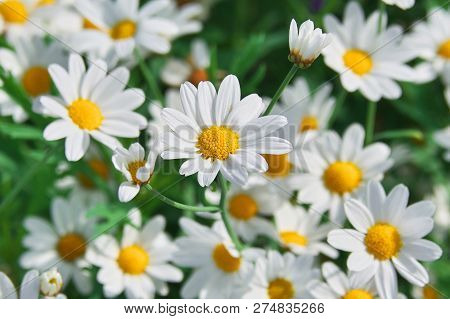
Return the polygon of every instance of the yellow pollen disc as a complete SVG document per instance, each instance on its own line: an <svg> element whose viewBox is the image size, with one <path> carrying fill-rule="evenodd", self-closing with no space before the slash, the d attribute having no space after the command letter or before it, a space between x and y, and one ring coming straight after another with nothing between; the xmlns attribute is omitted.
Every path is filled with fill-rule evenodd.
<svg viewBox="0 0 450 319"><path fill-rule="evenodd" d="M22 84L24 88L29 95L33 97L39 96L49 92L51 87L51 80L48 72L46 68L38 66L35 66L28 69L24 74L22 78Z"/></svg>
<svg viewBox="0 0 450 319"><path fill-rule="evenodd" d="M372 294L365 290L361 289L351 289L353 290L349 290L342 298L343 299L373 299L373 298Z"/></svg>
<svg viewBox="0 0 450 319"><path fill-rule="evenodd" d="M97 159L93 159L88 161L88 164L93 171L103 180L107 180L109 175L109 171L108 167L104 161ZM95 184L90 177L85 174L81 173L78 176L80 182L83 187L91 189L95 186Z"/></svg>
<svg viewBox="0 0 450 319"><path fill-rule="evenodd" d="M345 66L352 70L356 74L361 76L366 74L371 71L373 66L373 62L371 56L367 52L357 49L348 50L344 55L343 58Z"/></svg>
<svg viewBox="0 0 450 319"><path fill-rule="evenodd" d="M6 22L11 23L24 24L27 20L28 16L28 12L25 4L20 1L16 0L8 0L0 2L0 13L3 17Z"/></svg>
<svg viewBox="0 0 450 319"><path fill-rule="evenodd" d="M215 247L212 254L212 257L216 266L223 271L227 273L232 273L238 271L240 267L241 261L241 259L232 256L223 244L219 244L215 246Z"/></svg>
<svg viewBox="0 0 450 319"><path fill-rule="evenodd" d="M68 108L68 114L72 120L79 128L89 130L94 130L98 128L101 124L104 118L100 108L94 103L88 100L84 99L78 99L71 104Z"/></svg>
<svg viewBox="0 0 450 319"><path fill-rule="evenodd" d="M284 232L280 232L280 237L283 243L287 245L290 244L294 244L300 246L306 246L308 243L308 238L294 231L282 231Z"/></svg>
<svg viewBox="0 0 450 319"><path fill-rule="evenodd" d="M438 54L442 57L446 59L450 59L450 39L441 44L438 50Z"/></svg>
<svg viewBox="0 0 450 319"><path fill-rule="evenodd" d="M55 3L55 0L40 0L37 4L38 7L41 6L51 5Z"/></svg>
<svg viewBox="0 0 450 319"><path fill-rule="evenodd" d="M129 163L127 168L131 175L132 179L135 184L140 185L144 183L137 178L137 173L138 169L145 166L146 162L144 161L136 161L134 162Z"/></svg>
<svg viewBox="0 0 450 319"><path fill-rule="evenodd" d="M294 296L294 288L291 282L288 280L281 278L277 278L269 282L268 290L268 294L270 299L292 299Z"/></svg>
<svg viewBox="0 0 450 319"><path fill-rule="evenodd" d="M228 209L231 215L235 218L241 220L248 220L255 216L258 212L258 206L256 202L253 198L246 194L236 194L229 200Z"/></svg>
<svg viewBox="0 0 450 319"><path fill-rule="evenodd" d="M212 126L201 130L203 131L199 134L196 146L199 150L198 152L206 159L219 160L226 160L230 155L235 153L240 147L239 140L239 135L234 131L230 128L225 126Z"/></svg>
<svg viewBox="0 0 450 319"><path fill-rule="evenodd" d="M391 258L397 255L400 250L402 246L401 238L396 227L386 223L377 223L369 228L365 237L364 241L367 251L374 256L377 260L386 260Z"/></svg>
<svg viewBox="0 0 450 319"><path fill-rule="evenodd" d="M100 30L100 28L93 23L88 19L87 18L83 18L83 28L85 29Z"/></svg>
<svg viewBox="0 0 450 319"><path fill-rule="evenodd" d="M130 20L124 20L119 22L111 29L110 34L112 39L118 40L125 39L133 37L136 32L136 27L137 29L135 22L134 22Z"/></svg>
<svg viewBox="0 0 450 319"><path fill-rule="evenodd" d="M423 288L423 298L426 299L440 299L439 296L438 292L433 288L429 285L425 285Z"/></svg>
<svg viewBox="0 0 450 319"><path fill-rule="evenodd" d="M266 175L273 178L281 177L285 177L288 176L291 171L292 167L288 154L277 155L265 154L263 155L262 155L266 160L268 164L268 170L266 171Z"/></svg>
<svg viewBox="0 0 450 319"><path fill-rule="evenodd" d="M203 69L197 69L192 72L188 80L190 82L196 86L198 86L199 83L203 81L207 81L208 79L208 73Z"/></svg>
<svg viewBox="0 0 450 319"><path fill-rule="evenodd" d="M337 193L341 195L345 193L351 192L356 189L359 185L361 181L362 177L362 172L354 163L350 162L335 162L328 167L325 171L323 175L323 180L326 187L332 192Z"/></svg>
<svg viewBox="0 0 450 319"><path fill-rule="evenodd" d="M149 264L150 258L148 252L141 247L135 244L121 249L118 257L117 262L119 266L125 273L134 275L138 275L143 273Z"/></svg>
<svg viewBox="0 0 450 319"><path fill-rule="evenodd" d="M86 242L84 238L80 235L75 233L68 233L60 238L56 246L56 250L61 258L67 261L73 261L84 255L86 248Z"/></svg>
<svg viewBox="0 0 450 319"><path fill-rule="evenodd" d="M302 118L299 129L300 132L305 132L309 130L317 130L319 126L319 124L317 118L314 116L306 116Z"/></svg>

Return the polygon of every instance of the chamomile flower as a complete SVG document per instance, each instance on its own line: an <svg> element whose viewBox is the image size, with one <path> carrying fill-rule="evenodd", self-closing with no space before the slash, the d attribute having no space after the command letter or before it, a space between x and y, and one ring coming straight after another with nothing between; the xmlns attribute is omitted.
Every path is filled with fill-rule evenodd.
<svg viewBox="0 0 450 319"><path fill-rule="evenodd" d="M0 65L12 74L22 86L25 91L33 100L33 109L39 112L39 96L50 93L51 85L51 79L47 69L50 64L55 63L63 63L66 59L65 55L61 46L56 42L47 45L42 38L35 36L27 36L23 35L14 37L10 41L15 50L14 52L6 48L0 48ZM12 116L15 122L24 122L28 117L26 113L20 105L5 92L0 91L0 115L7 116Z"/></svg>
<svg viewBox="0 0 450 319"><path fill-rule="evenodd" d="M77 290L83 294L87 294L91 292L93 287L91 280L91 273L84 268L90 267L90 263L85 259L85 253L89 245L89 240L93 234L95 221L87 219L86 214L88 207L83 207L77 196L73 195L69 200L58 198L53 199L51 206L51 223L39 217L29 217L25 219L24 226L28 233L23 240L23 245L28 249L20 258L20 265L24 268L28 269L33 268L40 270L46 270L57 264L65 285L68 284L72 279Z"/></svg>
<svg viewBox="0 0 450 319"><path fill-rule="evenodd" d="M177 0L170 0L168 5L161 11L160 15L165 18L173 22L177 25L178 29L177 37L189 34L197 33L201 31L203 26L202 21L201 21L206 13L204 4L193 1ZM181 2L181 5L178 4Z"/></svg>
<svg viewBox="0 0 450 319"><path fill-rule="evenodd" d="M63 280L61 275L57 270L56 268L53 268L43 273L40 278L40 291L46 296L50 298L58 297L63 286Z"/></svg>
<svg viewBox="0 0 450 319"><path fill-rule="evenodd" d="M208 80L208 76L207 69L210 64L210 55L209 50L206 44L203 40L196 40L192 42L190 55L186 61L172 58L167 63L161 71L161 77L162 81L171 86L176 87L180 87L184 82L188 81L197 86L202 81Z"/></svg>
<svg viewBox="0 0 450 319"><path fill-rule="evenodd" d="M101 48L108 48L113 47L120 58L129 58L135 48L147 50L153 53L164 54L169 52L171 47L171 39L177 35L179 30L175 23L166 18L156 15L161 9L170 5L170 1L162 0L156 0L150 1L141 8L139 8L139 0L91 1L93 0L76 0L75 6L83 17L96 27L84 30L74 35L70 42L80 51L84 53Z"/></svg>
<svg viewBox="0 0 450 319"><path fill-rule="evenodd" d="M434 139L437 144L445 149L444 159L447 161L450 161L450 126L447 127L438 131L434 133Z"/></svg>
<svg viewBox="0 0 450 319"><path fill-rule="evenodd" d="M266 257L259 258L256 262L255 274L249 287L249 291L244 296L244 298L259 299L308 299L312 297L311 293L307 287L308 282L314 279L318 279L320 271L313 266L314 258L311 256L296 256L290 253L286 253L282 255L277 251L268 251Z"/></svg>
<svg viewBox="0 0 450 319"><path fill-rule="evenodd" d="M408 189L402 185L398 185L386 196L384 189L379 182L371 181L368 185L365 193L361 200L349 199L345 204L345 211L348 219L355 229L341 229L331 231L328 236L328 242L336 248L351 253L347 261L348 270L362 273L360 275L368 280L374 277L378 293L383 298L395 298L397 294L397 272L404 278L412 284L422 287L430 281L427 271L418 261L433 261L439 258L443 254L441 248L433 242L423 239L433 228L433 215L436 207L430 202L422 201L407 207L409 194Z"/></svg>
<svg viewBox="0 0 450 319"><path fill-rule="evenodd" d="M120 171L126 177L127 181L122 183L119 188L118 193L119 200L122 202L127 202L133 199L140 191L140 187L148 183L153 173L156 159L158 154L151 150L148 155L147 159L145 159L145 149L138 143L133 143L128 150L122 147L117 148L112 158L112 161L116 169Z"/></svg>
<svg viewBox="0 0 450 319"><path fill-rule="evenodd" d="M323 254L331 258L337 258L338 252L324 241L330 231L336 228L333 224L329 223L319 225L322 216L321 212L316 212L311 209L308 213L302 206L293 206L291 203L287 202L274 212L274 216L279 240L281 244L297 255L310 255L315 256Z"/></svg>
<svg viewBox="0 0 450 319"><path fill-rule="evenodd" d="M381 0L384 2L389 5L395 5L404 10L408 9L413 7L415 3L415 0Z"/></svg>
<svg viewBox="0 0 450 319"><path fill-rule="evenodd" d="M175 263L180 266L194 268L192 273L185 283L181 291L182 298L240 298L244 292L243 289L249 282L253 274L253 259L255 255L254 249L246 249L240 253L234 246L225 229L225 227L221 221L216 222L211 229L190 219L183 217L180 221L180 225L186 236L180 237L176 240L178 250L175 256Z"/></svg>
<svg viewBox="0 0 450 319"><path fill-rule="evenodd" d="M398 26L386 27L386 16L382 20L382 31L378 32L379 11L372 13L366 21L360 5L356 2L350 2L345 9L343 23L339 22L335 16L328 15L324 18L325 29L334 35L332 43L324 51L325 63L331 68L340 74L340 79L343 86L348 92L354 92L358 90L368 99L372 101L378 101L382 98L393 99L398 99L402 93L401 87L394 81L413 81L417 78L416 71L405 63L414 58L414 54L402 46L402 29Z"/></svg>
<svg viewBox="0 0 450 319"><path fill-rule="evenodd" d="M87 252L87 257L92 263L100 268L97 277L98 282L102 284L104 295L108 298L113 298L124 292L127 298L154 298L156 293L163 296L167 295L169 291L167 282L180 282L183 276L182 271L170 264L176 249L176 247L164 231L165 225L165 219L161 216L155 216L142 226L140 224L140 210L134 209L129 213L134 221L134 226L125 225L120 243L110 235L102 235L96 239Z"/></svg>
<svg viewBox="0 0 450 319"><path fill-rule="evenodd" d="M318 57L321 54L322 50L330 44L332 39L331 35L323 33L320 28L314 28L314 23L310 20L304 21L299 29L296 20L292 19L289 34L289 45L290 49L289 60L301 68L308 68Z"/></svg>
<svg viewBox="0 0 450 319"><path fill-rule="evenodd" d="M48 96L41 97L40 101L48 114L59 119L48 125L44 131L44 139L51 141L65 138L65 150L66 158L70 161L77 161L84 156L89 146L90 136L114 150L122 144L114 137L123 137L134 138L139 136L139 130L147 127L147 120L141 115L133 111L145 101L145 95L141 89L125 89L130 74L128 69L120 67L107 74L106 63L100 60L90 65L87 70L81 57L74 54L70 56L68 72L59 65L53 64L49 67L49 73L62 98L63 99Z"/></svg>
<svg viewBox="0 0 450 319"><path fill-rule="evenodd" d="M265 107L260 97L255 94L250 95L241 100L240 84L235 76L231 75L226 77L220 86L217 94L212 82L201 82L197 88L189 83L184 83L180 89L183 112L170 108L162 109L162 118L172 131L165 134L164 139L167 149L160 155L165 159L187 159L180 168L180 175L192 175L198 173L197 178L200 186L208 186L213 182L219 171L230 181L235 184L244 185L247 181L249 171L258 172L265 172L268 168L267 161L259 154L272 154L279 155L291 152L292 146L287 140L269 135L287 124L287 120L284 116L272 115L259 118Z"/></svg>
<svg viewBox="0 0 450 319"><path fill-rule="evenodd" d="M393 162L389 157L390 149L385 143L376 143L363 147L365 133L361 125L353 123L345 132L342 138L332 131L323 134L312 142L309 149L302 152L302 156L306 165L305 172L299 175L297 187L300 189L298 198L301 203L312 204L313 211L320 211L329 210L331 221L341 223L345 217L343 207L344 201L355 193L370 180L375 179L381 180L383 173L392 166Z"/></svg>
<svg viewBox="0 0 450 319"><path fill-rule="evenodd" d="M373 299L377 297L377 291L373 280L366 281L356 273L351 272L347 275L342 271L332 262L326 262L322 264L322 274L325 280L325 282L314 280L308 283L308 288L313 296L318 299Z"/></svg>

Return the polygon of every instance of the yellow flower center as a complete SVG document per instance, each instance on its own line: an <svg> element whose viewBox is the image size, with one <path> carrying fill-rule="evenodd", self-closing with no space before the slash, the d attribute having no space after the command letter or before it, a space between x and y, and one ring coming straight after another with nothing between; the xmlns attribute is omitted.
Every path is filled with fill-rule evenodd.
<svg viewBox="0 0 450 319"><path fill-rule="evenodd" d="M76 233L69 233L59 238L56 248L58 253L61 258L67 261L73 261L84 255L86 248L86 242L84 238L80 235Z"/></svg>
<svg viewBox="0 0 450 319"><path fill-rule="evenodd" d="M226 126L212 126L202 130L198 137L197 143L196 145L199 150L198 152L206 159L219 160L226 160L230 154L234 154L238 150L240 146L239 141L239 135L234 131L230 128Z"/></svg>
<svg viewBox="0 0 450 319"><path fill-rule="evenodd" d="M144 161L136 161L129 163L127 168L131 175L132 179L135 184L140 185L144 183L144 182L139 180L137 177L137 173L138 169L145 166L146 162Z"/></svg>
<svg viewBox="0 0 450 319"><path fill-rule="evenodd" d="M51 5L55 3L55 0L40 0L37 4L38 7L41 6Z"/></svg>
<svg viewBox="0 0 450 319"><path fill-rule="evenodd" d="M89 20L90 19L84 18L83 19L83 28L85 29L100 30L100 28Z"/></svg>
<svg viewBox="0 0 450 319"><path fill-rule="evenodd" d="M372 294L365 290L361 289L351 289L353 290L349 290L342 298L343 299L373 299L373 298Z"/></svg>
<svg viewBox="0 0 450 319"><path fill-rule="evenodd" d="M397 255L403 245L398 230L393 226L389 224L385 223L377 223L369 228L365 237L364 242L366 246L367 251L374 256L377 260L386 260L391 258Z"/></svg>
<svg viewBox="0 0 450 319"><path fill-rule="evenodd" d="M308 243L308 238L294 231L284 231L280 232L280 237L283 243L287 245L290 244L294 244L300 246L306 246Z"/></svg>
<svg viewBox="0 0 450 319"><path fill-rule="evenodd" d="M299 132L305 132L309 130L317 130L319 126L319 124L317 118L314 116L306 116L302 118L299 129Z"/></svg>
<svg viewBox="0 0 450 319"><path fill-rule="evenodd" d="M362 177L362 172L354 163L350 162L335 162L328 167L325 171L323 175L323 180L326 187L332 192L337 193L341 195L345 193L351 192L356 189L359 185L361 181Z"/></svg>
<svg viewBox="0 0 450 319"><path fill-rule="evenodd" d="M425 285L423 288L423 298L426 299L439 299L439 295L437 291L429 285Z"/></svg>
<svg viewBox="0 0 450 319"><path fill-rule="evenodd" d="M345 66L352 70L356 74L361 76L366 74L371 71L373 66L373 62L370 54L364 51L357 49L351 49L346 52L343 57L344 62Z"/></svg>
<svg viewBox="0 0 450 319"><path fill-rule="evenodd" d="M188 80L190 82L196 86L198 86L199 83L203 81L207 81L208 79L208 73L203 69L197 69L192 72Z"/></svg>
<svg viewBox="0 0 450 319"><path fill-rule="evenodd" d="M212 257L216 266L223 271L227 273L232 273L238 271L240 267L241 261L241 259L232 256L224 245L225 244L219 244L215 246L215 247L212 254Z"/></svg>
<svg viewBox="0 0 450 319"><path fill-rule="evenodd" d="M290 281L283 278L277 278L269 282L268 290L268 294L270 299L292 299L294 296L294 289L293 285Z"/></svg>
<svg viewBox="0 0 450 319"><path fill-rule="evenodd" d="M48 72L46 68L38 66L34 66L29 68L24 74L22 78L22 84L25 90L30 96L35 97L49 92L51 87L51 80Z"/></svg>
<svg viewBox="0 0 450 319"><path fill-rule="evenodd" d="M266 154L262 155L266 160L268 164L268 169L265 174L272 178L283 177L284 177L288 176L291 171L292 167L292 163L289 161L289 157L288 154L277 155Z"/></svg>
<svg viewBox="0 0 450 319"><path fill-rule="evenodd" d="M138 245L135 244L121 249L118 257L117 262L119 266L125 273L134 275L138 275L144 273L146 268L149 264L150 258L148 252Z"/></svg>
<svg viewBox="0 0 450 319"><path fill-rule="evenodd" d="M450 39L448 40L447 40L441 44L438 50L438 54L442 57L446 59L450 59Z"/></svg>
<svg viewBox="0 0 450 319"><path fill-rule="evenodd" d="M137 27L135 22L134 22L130 20L124 20L119 22L111 29L110 34L112 39L118 40L125 39L133 37L136 32Z"/></svg>
<svg viewBox="0 0 450 319"><path fill-rule="evenodd" d="M94 103L89 100L83 99L78 99L71 104L68 108L69 115L72 120L80 129L93 130L97 129L101 124L104 118L100 108Z"/></svg>
<svg viewBox="0 0 450 319"><path fill-rule="evenodd" d="M93 159L88 161L88 164L91 169L99 176L104 180L107 180L109 175L109 171L108 167L104 161L97 159ZM82 186L89 189L93 188L95 184L90 177L83 173L80 173L78 176L80 182Z"/></svg>
<svg viewBox="0 0 450 319"><path fill-rule="evenodd" d="M241 220L248 220L255 216L258 212L258 206L256 202L253 198L246 194L237 194L232 197L229 201L228 209L231 215L235 218Z"/></svg>
<svg viewBox="0 0 450 319"><path fill-rule="evenodd" d="M20 1L16 0L8 0L0 2L0 13L3 17L6 22L11 23L24 24L27 20L28 16L28 12L25 4Z"/></svg>

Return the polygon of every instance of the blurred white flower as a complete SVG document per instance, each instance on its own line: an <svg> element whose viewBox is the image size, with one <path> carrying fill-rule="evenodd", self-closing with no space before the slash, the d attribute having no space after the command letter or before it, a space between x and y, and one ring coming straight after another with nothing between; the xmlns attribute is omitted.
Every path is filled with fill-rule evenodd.
<svg viewBox="0 0 450 319"><path fill-rule="evenodd" d="M433 202L436 206L436 212L434 216L435 225L435 229L433 233L434 238L436 238L441 241L445 239L449 232L450 228L450 198L449 189L442 185L436 185L433 190L433 193L428 199Z"/></svg>
<svg viewBox="0 0 450 319"><path fill-rule="evenodd" d="M395 5L404 10L408 9L414 6L415 2L415 0L381 0L384 2L389 5Z"/></svg>
<svg viewBox="0 0 450 319"><path fill-rule="evenodd" d="M439 130L438 131L434 133L434 139L437 144L445 149L444 159L447 161L450 161L450 126L446 127L446 128Z"/></svg>
<svg viewBox="0 0 450 319"><path fill-rule="evenodd" d="M427 201L422 201L408 206L409 190L403 185L397 185L387 196L382 186L379 182L370 181L360 200L350 199L345 203L345 212L349 221L355 229L341 229L331 231L328 236L328 242L336 248L351 253L347 260L347 265L350 271L361 272L360 275L368 280L374 277L378 293L383 298L394 298L398 295L397 278L396 271L411 284L422 287L429 282L428 272L418 261L433 261L439 259L442 254L441 248L433 242L421 238L432 232L434 222L432 218L435 211L434 203Z"/></svg>
<svg viewBox="0 0 450 319"><path fill-rule="evenodd" d="M66 158L70 161L77 161L83 157L89 147L90 136L114 150L122 144L114 137L135 138L139 136L139 130L147 127L147 120L141 115L133 111L145 101L144 91L135 88L125 89L129 79L130 73L128 69L120 67L107 74L107 67L104 61L98 60L87 69L80 55L71 54L68 71L59 65L53 63L49 68L49 73L63 99L49 96L41 97L40 101L48 115L59 118L47 126L44 131L44 137L48 142L65 138L65 150Z"/></svg>
<svg viewBox="0 0 450 319"><path fill-rule="evenodd" d="M182 4L183 0L169 0L171 1L164 0L170 3L157 15L159 15L173 22L177 25L178 29L176 36L177 37L189 34L197 33L201 31L203 26L202 21L207 13L205 4L202 2L212 1L210 0L204 0L199 2L195 1L184 1L185 3L180 5L177 3L181 2Z"/></svg>
<svg viewBox="0 0 450 319"><path fill-rule="evenodd" d="M314 28L314 23L310 20L303 22L299 29L296 22L293 18L292 18L289 34L289 45L290 49L289 60L301 68L308 68L318 57L321 54L322 50L330 44L332 39L331 35L323 33L320 28Z"/></svg>
<svg viewBox="0 0 450 319"><path fill-rule="evenodd" d="M346 5L342 24L334 15L326 15L324 22L326 30L334 35L332 43L324 51L325 63L335 71L339 73L341 82L344 88L350 92L360 91L369 101L378 101L382 98L393 99L398 99L402 93L401 87L395 81L406 81L413 82L418 80L417 72L406 63L415 57L414 53L402 45L402 28L398 26L387 27L387 15L382 16L382 30L378 33L378 24L380 12L376 11L365 20L363 9L357 2L352 1Z"/></svg>

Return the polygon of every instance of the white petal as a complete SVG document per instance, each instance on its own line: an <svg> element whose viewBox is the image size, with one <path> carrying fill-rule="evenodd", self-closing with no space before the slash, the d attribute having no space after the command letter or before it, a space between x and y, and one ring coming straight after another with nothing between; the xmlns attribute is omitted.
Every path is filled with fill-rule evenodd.
<svg viewBox="0 0 450 319"><path fill-rule="evenodd" d="M139 192L140 188L139 186L134 184L134 183L129 182L125 182L120 185L118 193L119 200L122 202L128 202L132 200Z"/></svg>
<svg viewBox="0 0 450 319"><path fill-rule="evenodd" d="M412 284L422 287L429 282L429 278L428 274L426 270L417 260L412 257L407 255L400 251L400 254L392 259L395 266L400 275Z"/></svg>
<svg viewBox="0 0 450 319"><path fill-rule="evenodd" d="M380 262L379 267L376 273L375 277L375 281L379 295L383 298L388 299L394 299L397 295L398 291L397 290L397 278L395 270L393 266L390 261L383 261L385 262Z"/></svg>
<svg viewBox="0 0 450 319"><path fill-rule="evenodd" d="M374 219L371 213L364 204L362 204L359 200L353 199L348 199L344 204L345 212L350 222L358 232L366 233L368 228L370 228L374 223Z"/></svg>
<svg viewBox="0 0 450 319"><path fill-rule="evenodd" d="M349 270L354 271L360 271L365 269L371 265L374 261L374 257L366 252L367 251L362 250L360 251L352 252L347 260L347 266Z"/></svg>
<svg viewBox="0 0 450 319"><path fill-rule="evenodd" d="M328 235L328 243L334 247L341 250L351 252L356 251L365 250L364 241L364 234L354 230L350 229L340 229L331 231Z"/></svg>
<svg viewBox="0 0 450 319"><path fill-rule="evenodd" d="M66 158L70 161L77 161L81 159L84 155L89 147L90 141L89 135L85 132L81 130L76 130L70 135L66 137L65 144L65 152Z"/></svg>

